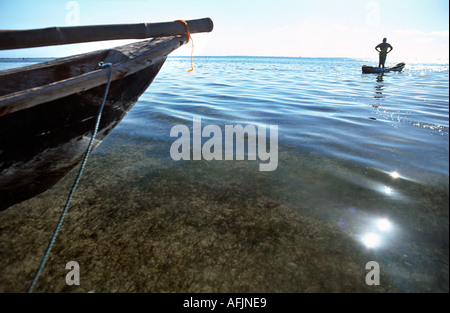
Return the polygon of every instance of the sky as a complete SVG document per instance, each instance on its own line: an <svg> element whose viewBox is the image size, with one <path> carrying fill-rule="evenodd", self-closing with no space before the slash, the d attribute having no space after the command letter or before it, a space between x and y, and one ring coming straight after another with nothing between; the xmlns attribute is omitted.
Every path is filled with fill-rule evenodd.
<svg viewBox="0 0 450 313"><path fill-rule="evenodd" d="M181 19L185 20L209 17L214 21L214 30L209 34L193 34L195 56L280 56L303 57L349 57L377 61L377 53L374 48L385 36L394 49L389 55L388 61L448 62L449 54L449 0L130 0L126 1L112 0L80 0L76 1L58 0L0 0L0 29L23 29L62 26L152 22L163 22ZM130 41L113 41L39 48L0 51L0 57L57 57L96 50L128 43ZM191 47L187 45L177 50L171 55L190 55Z"/></svg>

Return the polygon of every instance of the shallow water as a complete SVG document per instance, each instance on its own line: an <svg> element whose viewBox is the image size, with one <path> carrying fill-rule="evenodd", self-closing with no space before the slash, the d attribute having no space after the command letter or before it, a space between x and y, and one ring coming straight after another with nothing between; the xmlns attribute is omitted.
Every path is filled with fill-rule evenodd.
<svg viewBox="0 0 450 313"><path fill-rule="evenodd" d="M90 273L101 272L101 278L91 274L86 291L207 291L211 292L270 291L298 292L337 291L393 291L448 292L449 217L449 77L448 64L409 64L402 73L361 74L360 66L368 61L349 59L237 57L200 57L194 59L194 71L188 74L189 58L169 58L154 82L115 130L93 153L72 213L78 217L66 222L68 230L56 255L63 260L68 254L83 261ZM225 125L278 125L278 168L270 172L259 172L260 159L230 160L173 160L169 151L176 138L170 137L170 129L176 125L186 125L192 132L194 116L201 118L202 126L215 124L224 132ZM29 279L43 247L31 252L24 247L31 245L30 239L19 242L11 225L37 223L36 218L48 221L56 215L70 185L69 177L44 194L0 213L0 247L9 265L2 264L2 287L5 291L18 290L17 268L28 268L20 277L25 281ZM366 264L369 260L379 262L382 271L380 287L365 285ZM39 238L48 238L54 224L39 221ZM61 283L55 287L40 285L45 291L71 291ZM86 242L81 239L75 254L69 246L86 231ZM106 265L105 254L122 267ZM105 250L92 260L93 246ZM29 253L33 255L34 262L23 261ZM42 204L49 205L53 209L36 209ZM116 243L121 240L125 242L126 249ZM33 226L23 232L34 233ZM56 257L51 269L57 269Z"/></svg>

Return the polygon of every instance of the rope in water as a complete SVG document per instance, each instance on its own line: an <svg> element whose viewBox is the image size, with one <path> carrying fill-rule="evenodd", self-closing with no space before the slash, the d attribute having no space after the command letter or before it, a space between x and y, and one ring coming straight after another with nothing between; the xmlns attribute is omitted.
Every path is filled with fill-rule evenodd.
<svg viewBox="0 0 450 313"><path fill-rule="evenodd" d="M188 72L192 72L194 70L193 65L193 57L194 45L193 40L190 33L189 27L186 21L184 20L176 20L179 22L183 23L184 26L186 31L186 35L188 39L188 42L187 40L186 44L189 43L190 40L192 44L191 57L191 69L188 70Z"/></svg>
<svg viewBox="0 0 450 313"><path fill-rule="evenodd" d="M112 77L113 68L111 63L106 63L100 62L99 65L100 68L104 68L109 67L109 76L104 95L97 117L97 119L93 133L79 171L75 181L71 189L65 205L57 225L52 236L48 246L41 261L40 265L36 273L32 282L27 291L29 293L33 292L33 290L46 263L57 236L70 204L70 202L80 180L89 156L93 146L94 140L98 131L102 113L109 89Z"/></svg>

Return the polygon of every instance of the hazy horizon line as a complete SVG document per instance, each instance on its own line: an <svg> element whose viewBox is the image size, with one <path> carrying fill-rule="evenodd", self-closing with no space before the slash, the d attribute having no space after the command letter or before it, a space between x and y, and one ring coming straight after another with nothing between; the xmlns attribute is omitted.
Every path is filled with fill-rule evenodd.
<svg viewBox="0 0 450 313"><path fill-rule="evenodd" d="M304 59L345 59L363 61L378 61L373 58L355 57L329 56L311 57L313 56L282 56L248 55L200 55L192 57L194 58L281 58ZM57 56L59 57L51 56L36 56L28 57L0 57L0 61L13 60L27 60L50 59L55 59L67 57L68 56ZM449 58L445 59L440 59L428 60L424 61L419 59L410 61L408 62L415 63L430 63L449 64ZM190 58L190 55L169 55L168 58ZM388 63L402 62L396 59Z"/></svg>

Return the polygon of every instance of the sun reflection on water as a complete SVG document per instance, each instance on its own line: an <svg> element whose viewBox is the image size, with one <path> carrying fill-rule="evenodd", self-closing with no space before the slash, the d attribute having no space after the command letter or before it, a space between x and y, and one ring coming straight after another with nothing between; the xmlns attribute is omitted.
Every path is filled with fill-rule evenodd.
<svg viewBox="0 0 450 313"><path fill-rule="evenodd" d="M379 230L383 232L387 232L391 230L392 230L392 226L391 222L387 219L386 218L382 218L377 221L376 224Z"/></svg>
<svg viewBox="0 0 450 313"><path fill-rule="evenodd" d="M337 223L339 227L349 233L352 238L361 243L365 247L369 249L377 249L386 247L395 239L395 230L396 228L389 218L377 216L370 216L370 214L351 208L346 211L345 216L341 217Z"/></svg>
<svg viewBox="0 0 450 313"><path fill-rule="evenodd" d="M377 218L373 220L373 225L371 225L370 229L376 229L361 236L361 241L365 247L370 248L379 248L383 246L383 244L386 245L389 241L390 234L393 229L392 223L386 218Z"/></svg>
<svg viewBox="0 0 450 313"><path fill-rule="evenodd" d="M364 235L363 235L361 240L366 247L369 248L377 248L380 244L380 236L374 233L369 233Z"/></svg>

